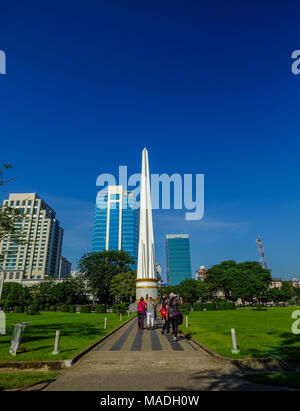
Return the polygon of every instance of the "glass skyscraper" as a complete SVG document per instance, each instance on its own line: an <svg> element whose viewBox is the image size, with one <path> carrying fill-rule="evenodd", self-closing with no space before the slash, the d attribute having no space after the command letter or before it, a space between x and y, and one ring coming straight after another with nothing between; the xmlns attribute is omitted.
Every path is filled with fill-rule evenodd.
<svg viewBox="0 0 300 411"><path fill-rule="evenodd" d="M137 266L138 240L138 210L135 202L135 198L132 192L125 192L122 186L109 186L106 192L100 191L97 196L95 211L93 235L93 252L97 252L105 250L121 250L125 251L133 257L135 262L132 268L136 270Z"/></svg>
<svg viewBox="0 0 300 411"><path fill-rule="evenodd" d="M185 234L168 234L166 237L167 265L167 277L168 285L178 285L181 281L192 278L191 267L190 250L189 235Z"/></svg>

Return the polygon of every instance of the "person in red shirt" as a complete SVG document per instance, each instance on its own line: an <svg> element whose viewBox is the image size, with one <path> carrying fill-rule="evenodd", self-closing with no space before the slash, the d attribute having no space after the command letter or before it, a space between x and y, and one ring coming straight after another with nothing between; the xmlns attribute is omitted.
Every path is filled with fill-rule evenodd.
<svg viewBox="0 0 300 411"><path fill-rule="evenodd" d="M147 315L146 314L147 305L145 302L143 297L141 297L140 300L137 305L138 317L138 328L142 330L143 328L144 330L144 319L145 319Z"/></svg>

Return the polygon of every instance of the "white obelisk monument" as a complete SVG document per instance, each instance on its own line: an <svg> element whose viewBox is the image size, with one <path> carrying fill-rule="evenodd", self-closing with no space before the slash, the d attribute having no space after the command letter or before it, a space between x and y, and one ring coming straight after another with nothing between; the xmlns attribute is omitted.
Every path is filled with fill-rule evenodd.
<svg viewBox="0 0 300 411"><path fill-rule="evenodd" d="M153 233L152 210L150 188L150 179L148 157L148 152L145 147L142 153L142 167L140 197L139 237L138 252L138 262L136 286L136 295L137 301L141 297L151 297L156 300L158 299L158 280L155 273L155 264L154 241Z"/></svg>

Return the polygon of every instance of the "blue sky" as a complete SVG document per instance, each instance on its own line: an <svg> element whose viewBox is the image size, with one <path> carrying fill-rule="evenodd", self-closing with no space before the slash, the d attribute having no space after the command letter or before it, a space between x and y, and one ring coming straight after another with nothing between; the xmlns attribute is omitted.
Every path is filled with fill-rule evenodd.
<svg viewBox="0 0 300 411"><path fill-rule="evenodd" d="M182 212L170 211L154 211L156 254L165 271L165 235L170 232L190 233L193 271L202 264L208 267L226 259L257 260L256 235L261 234L264 243L267 262L274 276L285 278L300 277L299 254L300 237L299 148L300 77L291 73L291 52L300 48L300 7L298 1L158 1L72 0L44 2L18 1L1 3L0 26L0 49L7 53L7 75L0 75L0 162L14 164L10 174L19 178L0 189L0 201L10 192L38 192L57 212L57 216L65 230L63 254L75 264L79 257L90 249L97 176L105 172L117 175L119 165L128 165L128 173L140 172L142 148L148 147L151 173L205 173L205 216L200 222L185 221Z"/></svg>

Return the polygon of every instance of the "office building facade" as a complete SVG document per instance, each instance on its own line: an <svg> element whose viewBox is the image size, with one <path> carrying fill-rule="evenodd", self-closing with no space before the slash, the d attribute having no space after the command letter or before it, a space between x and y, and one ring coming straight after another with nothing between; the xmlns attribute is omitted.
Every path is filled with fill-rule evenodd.
<svg viewBox="0 0 300 411"><path fill-rule="evenodd" d="M61 256L60 258L59 271L59 278L63 278L67 277L71 275L71 271L72 263L65 258L66 257Z"/></svg>
<svg viewBox="0 0 300 411"><path fill-rule="evenodd" d="M58 278L63 236L63 230L60 226L55 213L52 208L35 193L20 193L16 194L9 194L9 198L3 201L3 206L7 206L20 209L24 217L21 221L15 222L15 226L24 240L21 244L16 243L7 235L0 240L0 252L4 257L4 261L0 263L0 267L3 271L5 281L41 280L51 275Z"/></svg>
<svg viewBox="0 0 300 411"><path fill-rule="evenodd" d="M97 252L105 250L123 250L132 256L135 262L132 267L135 271L137 267L138 237L138 210L136 206L134 194L131 192L124 191L122 186L108 186L107 191L100 191L97 196L95 211L93 235L93 252Z"/></svg>
<svg viewBox="0 0 300 411"><path fill-rule="evenodd" d="M167 265L167 277L168 285L178 285L181 281L192 278L191 267L190 249L189 234L168 234L166 237Z"/></svg>

